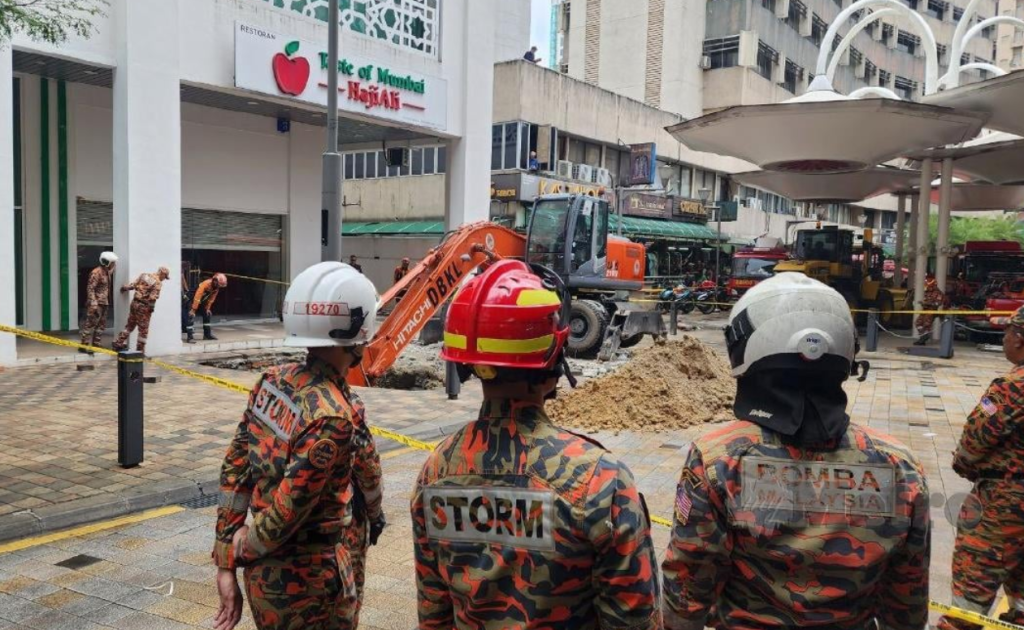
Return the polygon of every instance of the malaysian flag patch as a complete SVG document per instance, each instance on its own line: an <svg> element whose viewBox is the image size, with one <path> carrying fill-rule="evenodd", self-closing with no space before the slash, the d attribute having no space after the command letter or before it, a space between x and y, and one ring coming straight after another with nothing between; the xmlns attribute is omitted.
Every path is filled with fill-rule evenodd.
<svg viewBox="0 0 1024 630"><path fill-rule="evenodd" d="M680 487L677 492L677 495L675 503L677 520L684 525L687 523L692 506L692 501L688 493L684 488Z"/></svg>
<svg viewBox="0 0 1024 630"><path fill-rule="evenodd" d="M980 402L980 408L986 415L991 416L997 413L998 409L997 405L988 397L983 397Z"/></svg>

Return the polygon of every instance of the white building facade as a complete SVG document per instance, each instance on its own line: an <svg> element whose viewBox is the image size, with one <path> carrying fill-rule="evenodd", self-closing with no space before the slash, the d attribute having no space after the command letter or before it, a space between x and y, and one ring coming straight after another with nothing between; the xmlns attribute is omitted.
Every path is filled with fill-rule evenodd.
<svg viewBox="0 0 1024 630"><path fill-rule="evenodd" d="M120 257L115 286L164 265L172 271L155 310L147 350L156 356L180 351L180 275L184 262L204 269L285 282L320 259L321 157L326 140L327 0L112 0L89 40L73 39L59 48L17 37L0 55L0 127L7 133L0 145L0 323L32 330L61 331L77 330L85 280L102 250L113 249ZM342 152L359 146L377 148L383 164L388 149L427 145L434 147L432 169L443 169L444 221L448 227L489 217L493 60L519 47L515 33L528 34L528 15L509 9L512 0L408 0L404 2L340 0L342 8L339 135ZM218 312L245 317L273 316L283 286L237 279L218 301ZM0 335L0 365L17 360L13 335ZM128 297L114 292L114 327L124 326Z"/></svg>

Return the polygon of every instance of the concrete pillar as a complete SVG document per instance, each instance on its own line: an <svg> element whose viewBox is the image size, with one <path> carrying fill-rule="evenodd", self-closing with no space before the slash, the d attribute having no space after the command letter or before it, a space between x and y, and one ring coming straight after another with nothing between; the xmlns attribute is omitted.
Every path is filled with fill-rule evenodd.
<svg viewBox="0 0 1024 630"><path fill-rule="evenodd" d="M919 198L919 210L917 220L917 248L915 253L914 294L914 310L922 310L925 279L927 271L929 220L931 199L932 159L928 158L923 161L922 165Z"/></svg>
<svg viewBox="0 0 1024 630"><path fill-rule="evenodd" d="M917 229L919 212L918 203L919 196L915 194L911 194L909 199L910 203L910 220L908 232L908 244L907 249L909 255L905 256L908 267L908 271L907 286L912 290L915 285L915 271L914 262L916 254L917 240Z"/></svg>
<svg viewBox="0 0 1024 630"><path fill-rule="evenodd" d="M16 308L14 208L13 84L12 49L9 42L0 49L0 140L0 214L0 324L12 327L16 325ZM13 365L17 359L16 340L15 335L0 332L0 365Z"/></svg>
<svg viewBox="0 0 1024 630"><path fill-rule="evenodd" d="M894 286L897 287L901 286L903 279L902 269L904 258L904 234L906 222L905 215L907 198L906 194L898 194L898 203L896 229L895 261L894 278Z"/></svg>
<svg viewBox="0 0 1024 630"><path fill-rule="evenodd" d="M464 113L462 137L451 141L447 145L448 159L446 181L446 228L451 230L464 224L489 218L491 169L491 132L493 120L493 68L495 48L494 35L497 11L495 0L465 0L464 21L459 32L451 34L460 40L465 49L463 59L464 91L450 108Z"/></svg>
<svg viewBox="0 0 1024 630"><path fill-rule="evenodd" d="M944 158L941 167L940 193L936 252L937 256L936 263L936 277L940 291L946 291L949 259L949 246L948 246L950 226L953 162L952 158Z"/></svg>
<svg viewBox="0 0 1024 630"><path fill-rule="evenodd" d="M179 0L115 0L113 4L117 58L113 95L113 162L114 248L120 259L116 281L119 286L145 272L155 273L160 266L169 267L171 278L165 282L150 325L146 354L158 355L180 353L181 165L181 132L179 50ZM115 292L115 319L118 329L125 324L130 296Z"/></svg>

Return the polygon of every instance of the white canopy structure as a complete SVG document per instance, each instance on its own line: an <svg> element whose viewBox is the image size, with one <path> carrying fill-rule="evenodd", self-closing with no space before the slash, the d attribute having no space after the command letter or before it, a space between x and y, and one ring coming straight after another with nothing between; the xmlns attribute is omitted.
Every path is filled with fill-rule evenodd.
<svg viewBox="0 0 1024 630"><path fill-rule="evenodd" d="M1017 71L1006 75L926 95L922 98L922 102L927 104L979 112L988 115L986 127L996 130L1024 136L1024 71Z"/></svg>
<svg viewBox="0 0 1024 630"><path fill-rule="evenodd" d="M773 171L754 171L733 175L732 179L744 185L762 188L796 201L814 202L854 203L883 194L906 191L919 181L920 173L916 171L884 167L877 167L866 170L840 173L809 174Z"/></svg>

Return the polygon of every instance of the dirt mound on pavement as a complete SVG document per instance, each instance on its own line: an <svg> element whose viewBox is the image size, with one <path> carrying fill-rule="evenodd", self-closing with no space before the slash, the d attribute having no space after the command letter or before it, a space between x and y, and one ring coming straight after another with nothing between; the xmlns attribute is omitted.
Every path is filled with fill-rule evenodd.
<svg viewBox="0 0 1024 630"><path fill-rule="evenodd" d="M678 429L700 424L733 419L731 409L736 389L728 363L712 349L696 339L685 336L680 340L639 350L625 366L608 375L586 381L578 389L563 393L546 407L555 424L591 430L632 431L654 431Z"/></svg>

